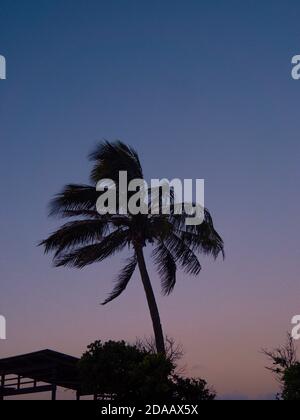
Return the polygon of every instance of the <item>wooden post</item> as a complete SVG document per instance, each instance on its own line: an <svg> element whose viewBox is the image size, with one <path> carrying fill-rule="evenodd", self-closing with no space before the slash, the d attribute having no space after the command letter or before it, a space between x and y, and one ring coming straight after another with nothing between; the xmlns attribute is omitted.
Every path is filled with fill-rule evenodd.
<svg viewBox="0 0 300 420"><path fill-rule="evenodd" d="M51 400L54 401L56 400L56 395L57 387L54 383L52 386L52 391Z"/></svg>
<svg viewBox="0 0 300 420"><path fill-rule="evenodd" d="M54 401L56 400L57 384L56 386L57 371L57 367L55 367L57 366L53 367L52 374L52 391L51 400Z"/></svg>
<svg viewBox="0 0 300 420"><path fill-rule="evenodd" d="M4 400L4 396L5 380L5 375L2 375L1 378L0 394L0 401L3 401Z"/></svg>
<svg viewBox="0 0 300 420"><path fill-rule="evenodd" d="M76 399L77 401L80 400L80 393L77 389L76 394Z"/></svg>

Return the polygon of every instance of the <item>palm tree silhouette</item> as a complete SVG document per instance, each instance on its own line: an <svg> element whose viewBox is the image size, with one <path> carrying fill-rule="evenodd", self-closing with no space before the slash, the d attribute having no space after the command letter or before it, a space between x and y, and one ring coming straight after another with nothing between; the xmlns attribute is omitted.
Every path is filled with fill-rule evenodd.
<svg viewBox="0 0 300 420"><path fill-rule="evenodd" d="M144 258L144 247L149 244L155 246L152 255L161 279L162 293L168 296L175 286L177 266L181 267L186 273L197 275L202 268L195 253L211 254L215 259L221 251L224 256L222 239L214 229L212 219L209 213L205 208L203 224L194 226L186 225L187 213L177 214L171 210L170 214L132 215L128 214L100 215L95 205L99 195L95 187L98 181L102 179L112 179L118 189L119 171L127 171L128 183L133 179L143 179L143 171L136 151L118 140L112 143L108 142L101 143L89 157L93 164L90 179L92 185L80 185L74 184L68 185L50 202L50 215L72 219L39 244L45 248L45 253L54 252L53 262L56 267L63 266L82 268L90 264L101 261L122 250L127 246L133 251L125 266L119 275L113 290L103 304L106 304L120 295L126 288L137 266L139 269L149 308L153 326L157 352L165 354L164 337L158 309Z"/></svg>

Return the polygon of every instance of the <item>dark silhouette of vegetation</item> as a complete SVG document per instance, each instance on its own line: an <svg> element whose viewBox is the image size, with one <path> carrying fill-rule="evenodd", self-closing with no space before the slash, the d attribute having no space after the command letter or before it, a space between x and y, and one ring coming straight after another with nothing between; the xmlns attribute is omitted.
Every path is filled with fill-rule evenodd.
<svg viewBox="0 0 300 420"><path fill-rule="evenodd" d="M277 399L286 400L300 400L300 361L297 359L296 350L292 336L288 333L288 338L286 344L272 351L264 350L264 354L272 361L272 366L266 368L273 372L281 386L281 393L277 394Z"/></svg>
<svg viewBox="0 0 300 420"><path fill-rule="evenodd" d="M202 225L185 225L186 218L191 216L184 212L176 215L171 205L171 214L135 215L130 214L100 215L96 209L96 202L100 194L96 189L96 184L103 179L110 179L115 182L117 193L119 189L119 171L127 171L128 184L133 179L143 179L143 172L137 153L130 147L121 142L110 143L106 142L99 145L90 156L93 166L90 177L91 185L68 185L52 200L50 208L50 215L73 220L65 224L40 244L44 246L46 253L54 251L54 263L56 267L65 266L81 268L96 262L100 262L127 247L131 250L132 254L118 277L113 291L102 304L106 304L119 296L126 288L137 266L140 272L152 320L157 351L164 354L165 350L164 337L158 309L144 258L144 247L149 244L154 245L153 258L161 278L162 292L167 296L173 289L176 282L176 273L179 265L185 272L194 275L200 274L201 266L196 254L200 253L217 257L219 253L223 253L223 241L214 228L212 219L206 208Z"/></svg>
<svg viewBox="0 0 300 420"><path fill-rule="evenodd" d="M178 362L183 358L184 354L183 347L172 338L167 336L165 338L165 355L168 360L176 367L176 373L181 373L183 374L185 370L184 366L179 367ZM138 339L135 344L136 347L141 350L144 350L151 354L155 354L156 350L156 346L155 339L151 338Z"/></svg>
<svg viewBox="0 0 300 420"><path fill-rule="evenodd" d="M79 371L84 393L96 394L99 400L105 400L109 399L117 402L154 403L164 403L179 402L194 403L204 400L211 400L215 399L215 393L210 390L204 380L197 378L184 378L175 373L176 365L167 357L162 354L154 353L140 346L127 344L123 341L119 342L109 341L105 343L97 341L88 346L88 350L83 355L79 363Z"/></svg>

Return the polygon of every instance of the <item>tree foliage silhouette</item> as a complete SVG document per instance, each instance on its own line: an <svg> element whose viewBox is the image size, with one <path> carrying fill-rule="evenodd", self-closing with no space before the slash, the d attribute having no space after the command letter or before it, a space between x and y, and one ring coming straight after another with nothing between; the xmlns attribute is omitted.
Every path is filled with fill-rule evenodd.
<svg viewBox="0 0 300 420"><path fill-rule="evenodd" d="M79 362L79 374L83 393L97 395L98 400L113 400L119 403L125 402L150 404L151 403L182 403L193 404L203 400L211 400L215 399L215 394L207 385L205 380L198 378L188 378L175 374L176 365L169 357L162 354L157 354L139 345L131 345L123 341L118 342L110 341L104 343L97 341L89 345Z"/></svg>
<svg viewBox="0 0 300 420"><path fill-rule="evenodd" d="M272 366L266 368L275 374L277 380L281 386L281 393L277 394L277 399L286 400L293 400L300 401L300 362L297 358L297 354L294 340L290 334L288 334L286 343L272 351L264 350L262 351L268 358L272 362Z"/></svg>
<svg viewBox="0 0 300 420"><path fill-rule="evenodd" d="M137 152L122 142L118 141L113 143L107 142L101 143L89 157L93 165L90 176L91 185L81 185L75 184L67 185L52 201L50 205L50 216L57 216L71 220L62 226L41 243L47 253L54 252L54 263L56 267L64 266L82 268L94 263L102 261L127 247L131 250L132 254L117 279L114 289L102 304L106 304L119 296L126 288L138 265L152 320L157 351L165 354L164 337L157 305L148 273L144 256L144 248L150 244L154 246L152 255L161 279L162 294L169 295L175 286L178 266L189 274L195 275L199 274L201 267L197 254L212 255L215 259L220 253L224 255L223 250L223 241L214 228L212 219L209 213L205 208L203 224L194 226L186 225L186 218L191 216L184 211L180 214L176 214L172 208L170 214L119 214L109 214L101 215L97 212L96 203L100 193L96 191L96 184L103 179L110 179L114 181L118 191L119 171L127 171L128 184L133 179L143 179L142 167Z"/></svg>

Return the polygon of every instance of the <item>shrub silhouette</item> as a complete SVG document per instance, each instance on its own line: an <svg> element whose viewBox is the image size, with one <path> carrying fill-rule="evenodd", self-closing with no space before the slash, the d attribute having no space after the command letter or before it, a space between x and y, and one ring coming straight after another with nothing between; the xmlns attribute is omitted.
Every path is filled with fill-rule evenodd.
<svg viewBox="0 0 300 420"><path fill-rule="evenodd" d="M79 369L83 392L97 395L100 400L110 399L119 402L152 403L184 402L189 403L204 400L211 400L215 398L215 394L207 386L206 380L196 378L184 378L174 373L176 366L170 359L163 355L154 353L144 348L129 344L124 341L115 342L111 341L104 343L97 341L88 346L79 363Z"/></svg>

